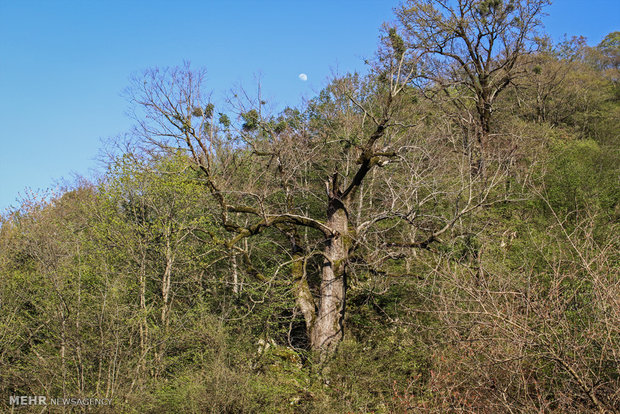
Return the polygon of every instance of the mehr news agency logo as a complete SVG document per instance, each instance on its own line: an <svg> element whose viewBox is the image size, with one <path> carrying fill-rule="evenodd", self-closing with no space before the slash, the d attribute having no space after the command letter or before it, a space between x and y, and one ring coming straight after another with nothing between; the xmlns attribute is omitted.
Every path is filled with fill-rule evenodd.
<svg viewBox="0 0 620 414"><path fill-rule="evenodd" d="M14 406L32 406L30 405L45 406L51 405L60 406L110 406L112 402L112 398L79 398L75 397L49 398L45 396L9 396L9 405Z"/></svg>

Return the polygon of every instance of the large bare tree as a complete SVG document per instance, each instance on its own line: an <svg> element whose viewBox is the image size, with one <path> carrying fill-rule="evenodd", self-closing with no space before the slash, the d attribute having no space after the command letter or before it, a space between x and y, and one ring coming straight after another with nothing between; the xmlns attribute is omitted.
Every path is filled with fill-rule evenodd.
<svg viewBox="0 0 620 414"><path fill-rule="evenodd" d="M441 163L439 153L451 152L432 147L436 134L422 137L423 117L415 103L419 94L411 85L416 73L416 56L408 50L395 29L387 29L369 76L350 75L336 79L310 104L304 113L289 109L279 116L265 116L264 101L249 99L236 105L238 117L216 116L213 106L203 91L204 72L194 72L187 67L165 70L151 70L134 82L131 96L137 107L137 135L148 150L187 151L191 166L202 172L203 183L213 199L213 214L229 236L221 241L232 253L233 273L237 271L235 255L240 257L249 274L263 281L269 280L253 263L245 241L254 236L280 234L279 245L284 238L289 261L281 262L277 269L289 269L298 308L304 316L307 336L312 349L323 352L332 350L343 337L347 282L355 251L369 253L355 256L355 261L376 274L386 274L378 268L387 260L404 257L401 249L426 248L456 224L459 218L486 202L488 194L468 173L469 166L463 157ZM449 188L438 189L438 180L432 177L439 169L454 170L458 175ZM320 260L313 283L309 283L309 260ZM437 209L449 199L454 207Z"/></svg>

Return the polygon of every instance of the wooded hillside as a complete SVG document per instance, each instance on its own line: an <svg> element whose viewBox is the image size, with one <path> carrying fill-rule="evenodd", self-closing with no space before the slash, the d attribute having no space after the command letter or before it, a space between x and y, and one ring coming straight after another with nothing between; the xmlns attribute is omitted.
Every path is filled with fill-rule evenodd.
<svg viewBox="0 0 620 414"><path fill-rule="evenodd" d="M395 25L385 25L366 74L352 73L334 79L306 105L271 114L262 96L239 90L226 108L212 103L206 71L186 65L174 68L154 68L134 77L126 92L136 126L117 147L100 178L80 181L54 195L32 194L0 220L0 411L12 413L8 395L84 396L113 399L113 404L95 411L117 413L416 413L420 412L533 413L620 412L620 32L611 33L596 47L577 37L554 45L541 31L539 22L546 0L408 0L395 12ZM66 408L66 412L89 411L84 407Z"/></svg>

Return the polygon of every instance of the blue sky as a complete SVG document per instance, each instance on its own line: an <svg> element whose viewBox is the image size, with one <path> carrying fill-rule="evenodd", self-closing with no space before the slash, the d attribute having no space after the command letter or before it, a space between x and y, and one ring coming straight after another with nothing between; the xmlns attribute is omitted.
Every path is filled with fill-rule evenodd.
<svg viewBox="0 0 620 414"><path fill-rule="evenodd" d="M89 176L98 165L96 160L102 140L128 131L132 123L125 114L128 105L122 94L131 74L150 67L177 65L188 59L194 67L207 67L208 85L217 100L238 84L253 89L260 74L263 94L278 106L298 104L303 97L311 97L322 88L331 74L363 69L363 59L374 54L381 23L393 19L392 8L400 3L395 0L317 0L306 2L291 0L240 0L168 1L108 0L56 1L0 0L0 196L0 211L17 204L16 200L26 187L37 189L53 188L60 180L76 174ZM595 45L609 32L620 29L620 2L609 0L556 0L545 19L546 29L555 40L564 34L585 36ZM308 82L299 81L300 72L308 75Z"/></svg>

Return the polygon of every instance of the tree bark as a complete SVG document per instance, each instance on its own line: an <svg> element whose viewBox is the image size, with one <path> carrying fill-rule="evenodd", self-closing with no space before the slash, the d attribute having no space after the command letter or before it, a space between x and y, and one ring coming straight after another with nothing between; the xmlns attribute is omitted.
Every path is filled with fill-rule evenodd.
<svg viewBox="0 0 620 414"><path fill-rule="evenodd" d="M298 252L293 254L292 274L295 285L296 304L304 317L307 335L311 342L312 339L312 334L316 319L316 307L314 299L310 290L306 276L305 267L305 257L300 253Z"/></svg>
<svg viewBox="0 0 620 414"><path fill-rule="evenodd" d="M492 106L489 100L485 97L479 97L477 107L479 124L477 137L479 148L479 153L476 168L476 172L484 178L486 175L486 166L488 154L488 150L487 145L491 127L490 128L491 118L491 108Z"/></svg>
<svg viewBox="0 0 620 414"><path fill-rule="evenodd" d="M346 285L346 265L348 258L350 244L348 230L348 215L345 207L340 200L332 195L329 202L327 225L336 233L328 241L324 252L325 256L321 274L320 301L317 315L311 335L311 345L313 349L322 353L331 351L343 337Z"/></svg>

